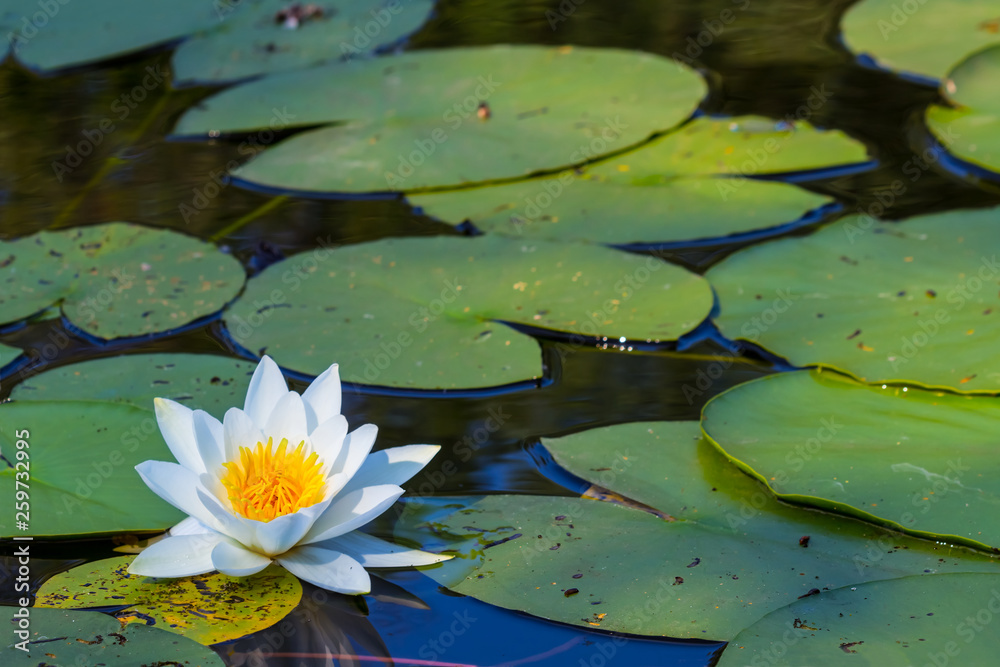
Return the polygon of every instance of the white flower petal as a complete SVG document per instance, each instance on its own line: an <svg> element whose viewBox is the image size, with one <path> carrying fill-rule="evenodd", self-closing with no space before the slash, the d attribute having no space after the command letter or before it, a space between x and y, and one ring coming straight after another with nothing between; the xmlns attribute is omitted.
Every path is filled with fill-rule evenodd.
<svg viewBox="0 0 1000 667"><path fill-rule="evenodd" d="M198 497L197 492L199 488L203 488L195 473L178 464L158 461L145 461L134 467L148 487L157 495L181 511L197 519L217 532L222 532L221 527L215 517Z"/></svg>
<svg viewBox="0 0 1000 667"><path fill-rule="evenodd" d="M401 485L410 479L423 468L436 454L441 448L437 445L407 445L383 450L369 454L358 470L343 487L339 493L346 493L375 484L390 484Z"/></svg>
<svg viewBox="0 0 1000 667"><path fill-rule="evenodd" d="M306 408L310 433L319 425L335 416L340 414L342 393L338 364L333 364L313 381L302 395Z"/></svg>
<svg viewBox="0 0 1000 667"><path fill-rule="evenodd" d="M343 450L337 458L336 462L331 469L327 487L332 489L334 493L339 493L360 468L371 450L377 436L377 427L372 424L365 424L347 435L344 440ZM337 481L331 477L335 474L343 476Z"/></svg>
<svg viewBox="0 0 1000 667"><path fill-rule="evenodd" d="M348 555L320 547L302 546L294 549L276 560L277 562L301 579L320 587L336 592L347 594L365 594L370 592L371 584L369 575L359 563Z"/></svg>
<svg viewBox="0 0 1000 667"><path fill-rule="evenodd" d="M345 439L348 429L347 419L342 415L336 415L322 423L308 435L313 449L319 456L326 466L331 466L325 473L329 474L343 449Z"/></svg>
<svg viewBox="0 0 1000 667"><path fill-rule="evenodd" d="M307 544L341 536L367 523L388 509L403 493L402 489L394 485L379 485L366 487L345 495L336 497L317 519L300 543Z"/></svg>
<svg viewBox="0 0 1000 667"><path fill-rule="evenodd" d="M154 398L154 408L160 431L168 447L179 464L199 474L205 471L204 464L198 450L198 445L193 422L192 410L172 400L160 398Z"/></svg>
<svg viewBox="0 0 1000 667"><path fill-rule="evenodd" d="M430 565L450 559L453 556L436 554L400 546L358 531L354 531L317 545L340 551L354 558L365 567L402 567Z"/></svg>
<svg viewBox="0 0 1000 667"><path fill-rule="evenodd" d="M197 442L197 449L206 472L210 474L218 475L225 460L224 435L224 427L220 421L208 413L199 409L192 412L194 432Z"/></svg>
<svg viewBox="0 0 1000 667"><path fill-rule="evenodd" d="M181 511L197 519L213 530L244 543L253 536L252 530L248 532L232 513L220 504L219 500L206 489L194 473L178 464L156 461L147 461L138 464L135 468L149 488L160 497Z"/></svg>
<svg viewBox="0 0 1000 667"><path fill-rule="evenodd" d="M278 517L269 522L254 522L256 530L253 546L258 550L271 556L279 555L289 550L299 542L330 503L330 499L302 509L294 513Z"/></svg>
<svg viewBox="0 0 1000 667"><path fill-rule="evenodd" d="M299 394L289 391L279 400L266 424L263 428L265 437L273 437L275 446L279 444L282 439L287 439L290 447L294 448L309 436L305 408L302 398Z"/></svg>
<svg viewBox="0 0 1000 667"><path fill-rule="evenodd" d="M252 377L247 393L244 410L261 429L265 425L278 401L288 393L288 386L278 366L270 357L265 355L259 363Z"/></svg>
<svg viewBox="0 0 1000 667"><path fill-rule="evenodd" d="M199 535L191 535L171 536L153 544L142 551L129 566L129 573L137 575L168 578L193 576L206 573L216 569L212 562L211 555L214 548L226 538L216 532Z"/></svg>
<svg viewBox="0 0 1000 667"><path fill-rule="evenodd" d="M211 561L214 568L223 574L235 577L249 576L263 570L271 563L271 559L248 550L231 542L220 542L211 550Z"/></svg>
<svg viewBox="0 0 1000 667"><path fill-rule="evenodd" d="M193 535L216 532L194 517L188 517L169 529L169 536Z"/></svg>
<svg viewBox="0 0 1000 667"><path fill-rule="evenodd" d="M264 440L262 431L245 412L237 408L229 408L224 417L224 438L225 460L232 462L239 461L239 451L240 447L254 448L257 443Z"/></svg>

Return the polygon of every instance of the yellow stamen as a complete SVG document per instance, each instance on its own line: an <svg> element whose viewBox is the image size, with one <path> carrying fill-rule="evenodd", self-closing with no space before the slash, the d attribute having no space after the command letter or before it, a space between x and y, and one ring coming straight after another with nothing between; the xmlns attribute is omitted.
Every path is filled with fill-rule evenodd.
<svg viewBox="0 0 1000 667"><path fill-rule="evenodd" d="M283 438L276 450L273 450L273 439L269 438L266 446L259 441L254 449L240 446L239 461L223 463L225 469L220 479L226 489L234 511L247 518L267 522L284 515L291 514L317 503L323 499L325 488L325 479L321 472L322 466L315 452L306 457L304 441L300 443L293 452L287 452L288 440Z"/></svg>

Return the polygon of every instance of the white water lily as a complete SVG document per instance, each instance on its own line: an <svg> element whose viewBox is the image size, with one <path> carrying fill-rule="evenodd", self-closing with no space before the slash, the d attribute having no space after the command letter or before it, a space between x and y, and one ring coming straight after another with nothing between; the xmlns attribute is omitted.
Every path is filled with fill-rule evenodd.
<svg viewBox="0 0 1000 667"><path fill-rule="evenodd" d="M178 463L146 460L135 468L152 491L190 517L171 529L168 536L139 553L128 570L139 575L169 578L193 576L215 570L231 576L248 576L276 562L303 580L336 592L358 594L370 592L370 578L364 567L394 567L428 565L448 559L444 556L401 547L356 530L388 509L404 491L399 486L425 466L441 447L434 445L409 445L370 453L378 428L367 424L349 433L346 419L341 413L341 385L336 363L317 378L302 395L289 389L276 363L265 355L252 376L243 409L229 408L222 423L204 411L190 409L171 400L155 398L155 410L161 433Z"/></svg>

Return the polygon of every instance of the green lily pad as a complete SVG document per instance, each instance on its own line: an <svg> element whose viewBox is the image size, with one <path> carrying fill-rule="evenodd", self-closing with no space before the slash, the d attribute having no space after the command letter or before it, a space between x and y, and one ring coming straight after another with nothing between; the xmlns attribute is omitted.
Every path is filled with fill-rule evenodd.
<svg viewBox="0 0 1000 667"><path fill-rule="evenodd" d="M993 664L1000 647L1000 637L986 628L1000 611L1000 576L988 574L946 574L931 576L909 577L842 588L803 599L772 613L740 633L724 651L718 667L737 667L764 665L775 667L827 667L869 665L895 667Z"/></svg>
<svg viewBox="0 0 1000 667"><path fill-rule="evenodd" d="M1000 73L1000 44L973 54L957 65L949 74L943 87L948 98L956 104L957 108L934 106L928 108L926 115L928 125L942 143L955 155L995 172L1000 172L1000 104L995 93L995 83Z"/></svg>
<svg viewBox="0 0 1000 667"><path fill-rule="evenodd" d="M224 82L366 54L382 46L392 44L424 23L433 7L431 0L364 0L352 3L340 0L317 3L321 12L289 17L287 12L291 4L284 0L149 0L141 12L128 0L91 0L80 4L66 1L0 0L0 28L9 37L9 45L18 59L33 70L50 71L72 66L86 65L189 38L176 51L173 62L174 76L180 83ZM8 38L0 45L0 60L7 54Z"/></svg>
<svg viewBox="0 0 1000 667"><path fill-rule="evenodd" d="M228 408L242 405L256 364L213 355L160 353L144 355L131 355L92 360L53 369L27 379L14 387L9 396L18 401L41 400L87 400L124 403L152 410L154 397L169 398L190 407L204 410L221 420Z"/></svg>
<svg viewBox="0 0 1000 667"><path fill-rule="evenodd" d="M1000 352L994 342L1000 334L1000 265L995 254L1000 248L996 231L997 209L956 211L911 219L901 223L876 221L870 217L848 217L805 237L789 238L761 244L736 253L706 273L718 296L720 311L715 323L727 337L754 341L799 366L819 364L838 367L868 382L904 381L965 391L1000 391Z"/></svg>
<svg viewBox="0 0 1000 667"><path fill-rule="evenodd" d="M874 56L878 62L890 68L934 78L942 78L953 63L972 50L998 41L997 31L1000 14L995 3L990 0L955 0L946 3L928 2L924 0L862 0L849 8L842 22L843 38L848 48L857 53L865 53Z"/></svg>
<svg viewBox="0 0 1000 667"><path fill-rule="evenodd" d="M428 215L454 225L468 220L483 231L533 239L584 240L608 243L649 243L711 238L777 226L800 218L804 212L831 200L784 183L752 180L748 176L830 167L866 159L865 147L839 132L817 131L804 122L794 126L754 117L745 117L729 120L699 118L679 130L629 152L590 167L578 174L571 170L555 176L490 187L410 196L408 201ZM714 175L729 175L737 178L705 178Z"/></svg>
<svg viewBox="0 0 1000 667"><path fill-rule="evenodd" d="M0 344L0 369L11 362L23 352L20 349Z"/></svg>
<svg viewBox="0 0 1000 667"><path fill-rule="evenodd" d="M226 4L226 0L221 0L214 5L203 0L149 0L143 3L141 12L128 0L90 0L86 2L19 0L0 0L0 26L7 42L9 37L14 55L29 68L46 71L88 64L124 55L177 40L196 31L212 27L220 23L221 17L217 8Z"/></svg>
<svg viewBox="0 0 1000 667"><path fill-rule="evenodd" d="M430 14L434 3L430 0L331 0L316 4L322 13L297 15L289 11L291 4L285 0L231 0L227 12L225 0L220 0L225 25L216 30L197 34L183 43L174 54L172 64L175 81L182 84L227 82L254 76L310 66L367 53L396 41L420 27Z"/></svg>
<svg viewBox="0 0 1000 667"><path fill-rule="evenodd" d="M249 282L246 291L222 316L237 343L258 354L265 351L287 368L317 374L337 358L346 381L397 387L434 388L482 387L524 380L541 375L539 346L530 336L514 331L500 322L510 322L563 332L637 340L671 341L696 327L707 316L712 303L711 290L701 277L657 259L584 244L525 243L497 236L464 237L446 236L386 240L306 253L269 267Z"/></svg>
<svg viewBox="0 0 1000 667"><path fill-rule="evenodd" d="M295 191L337 192L408 191L510 179L580 163L611 151L619 151L678 124L694 111L706 89L701 77L666 58L629 51L573 47L493 46L477 48L417 51L391 57L345 62L268 77L220 92L184 114L174 130L178 135L211 135L221 132L269 132L274 128L336 124L303 132L271 147L234 172L237 177L262 186ZM602 86L583 85L601 79Z"/></svg>
<svg viewBox="0 0 1000 667"><path fill-rule="evenodd" d="M1000 552L1000 520L993 509L1000 504L1000 475L996 474L995 432L1000 406L996 398L927 391L914 387L864 385L828 372L806 371L775 375L740 385L709 401L703 412L703 431L737 465L766 484L783 499L853 516L932 539Z"/></svg>
<svg viewBox="0 0 1000 667"><path fill-rule="evenodd" d="M213 650L196 642L158 628L132 624L123 628L119 621L101 612L69 611L57 609L28 608L28 637L22 651L18 629L20 608L8 607L3 617L10 620L8 638L0 649L0 657L5 665L20 666L74 667L78 665L101 665L109 667L133 667L137 665L183 665L193 667L221 667L226 664Z"/></svg>
<svg viewBox="0 0 1000 667"><path fill-rule="evenodd" d="M439 543L454 536L469 541L458 545L459 557L425 572L439 583L492 604L575 625L636 634L726 640L769 613L819 589L927 572L996 571L996 561L984 554L923 541L868 524L781 504L763 487L733 466L699 435L698 423L637 423L602 428L543 442L567 469L591 481L679 519L669 522L643 511L606 502L578 498L503 496L409 500L396 530L401 534ZM802 536L808 536L807 547L799 546Z"/></svg>
<svg viewBox="0 0 1000 667"><path fill-rule="evenodd" d="M153 411L115 403L64 400L60 401L17 401L0 405L3 422L11 427L0 431L0 451L14 467L0 468L0 493L13 500L16 491L27 491L30 509L27 519L10 511L0 516L0 537L23 536L62 536L166 529L186 517L151 492L134 470L134 466L145 460L174 460L160 434ZM18 441L27 441L28 447L17 448ZM27 528L19 527L18 521L25 521ZM18 458L18 452L27 452L26 456Z"/></svg>
<svg viewBox="0 0 1000 667"><path fill-rule="evenodd" d="M134 556L106 559L74 568L48 579L37 592L36 607L70 609L120 607L128 605L128 609L116 614L122 623L152 624L205 645L236 639L271 626L279 621L295 608L302 596L302 586L298 579L284 568L274 565L256 574L245 577L231 577L217 573L174 579L160 579L130 574L128 568Z"/></svg>
<svg viewBox="0 0 1000 667"><path fill-rule="evenodd" d="M241 290L246 275L239 262L207 243L172 231L146 228L126 223L109 223L100 225L52 232L46 231L12 241L0 241L0 283L3 287L0 302L4 322L13 322L25 318L54 304L61 304L63 314L75 325L93 335L109 339L171 330L219 310Z"/></svg>

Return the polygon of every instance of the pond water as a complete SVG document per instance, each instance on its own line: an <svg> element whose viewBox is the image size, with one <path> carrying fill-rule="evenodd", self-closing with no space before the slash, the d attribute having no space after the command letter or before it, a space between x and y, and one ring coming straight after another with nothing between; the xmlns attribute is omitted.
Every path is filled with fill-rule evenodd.
<svg viewBox="0 0 1000 667"><path fill-rule="evenodd" d="M321 245L348 245L390 237L461 235L463 230L416 213L400 197L309 198L276 196L222 179L228 162L247 159L245 136L208 141L182 141L167 138L181 114L219 89L208 87L172 88L169 83L170 51L156 50L93 67L40 77L8 59L0 68L0 234L4 238L119 220L174 230L214 242L238 259L252 276L279 259ZM864 143L873 161L847 169L818 171L795 177L800 188L835 198L845 212L869 210L901 178L909 185L893 197L884 217L897 218L957 208L996 205L1000 198L937 167L922 170L913 182L914 136L921 131L924 108L940 99L936 86L877 68L850 53L839 39L840 20L850 0L677 0L667 3L596 0L440 0L428 22L399 48L406 50L499 44L569 45L640 50L668 57L684 54L702 71L710 88L700 114L806 120L819 127L840 130ZM424 495L489 494L580 495L589 484L559 467L536 446L540 439L626 422L697 420L705 401L735 385L791 367L764 350L747 345L735 361L726 357L726 340L709 324L673 343L634 345L628 351L601 344L580 345L571 356L557 354L558 335L540 339L547 370L545 380L515 388L427 393L346 385L344 409L352 424L377 423L379 448L425 441L453 449L499 415L499 424L468 458L452 469L435 460L406 487ZM257 651L269 652L268 665L712 665L723 643L634 637L551 622L455 594L418 571L388 573L363 600L334 595L316 603L316 589L306 584L306 604L290 616L292 631L266 630L214 648L231 665L260 664ZM168 334L101 342L60 319L37 318L0 327L0 343L24 349L26 356L2 369L0 400L33 374L76 362L124 354L183 351L237 356L217 313ZM79 562L113 555L111 539L34 543L35 580ZM729 242L674 244L662 250L664 257L702 274L737 249L757 241L752 236ZM69 170L53 169L84 137L94 150ZM11 604L14 560L7 557L3 601ZM204 196L206 184L217 183L192 215L182 215L178 207ZM310 376L297 375L292 388L303 390ZM586 85L600 88L608 83L596 77ZM376 528L391 536L390 522Z"/></svg>

